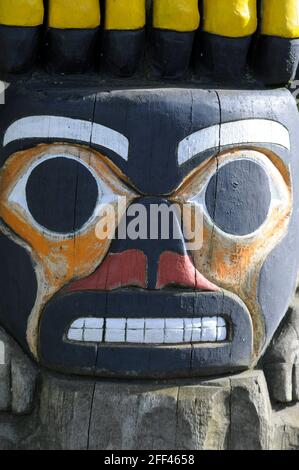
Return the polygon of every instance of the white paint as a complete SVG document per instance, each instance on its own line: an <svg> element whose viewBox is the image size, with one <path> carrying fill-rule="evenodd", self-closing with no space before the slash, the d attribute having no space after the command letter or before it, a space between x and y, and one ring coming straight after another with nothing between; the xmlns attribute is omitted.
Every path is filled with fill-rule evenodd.
<svg viewBox="0 0 299 470"><path fill-rule="evenodd" d="M127 161L129 152L129 142L127 138L120 133L116 131L102 125L98 124L93 124L92 131L91 142L96 145L98 145L111 150L121 157Z"/></svg>
<svg viewBox="0 0 299 470"><path fill-rule="evenodd" d="M107 319L106 322L106 328L109 329L125 329L126 327L126 319L123 319L119 318L117 319Z"/></svg>
<svg viewBox="0 0 299 470"><path fill-rule="evenodd" d="M144 343L147 344L163 344L165 339L165 333L163 329L147 329L145 330L145 334Z"/></svg>
<svg viewBox="0 0 299 470"><path fill-rule="evenodd" d="M98 188L98 199L93 213L80 230L76 232L78 234L84 232L85 228L91 224L101 212L103 205L116 201L118 196L112 190L96 173L93 168L88 165L85 161L76 156L69 153L61 153L57 154L46 154L34 162L20 178L11 192L8 199L10 203L16 203L29 217L30 215L32 225L44 234L52 238L63 239L67 238L68 235L63 233L52 232L39 224L35 220L30 213L26 196L26 188L29 177L36 167L37 167L42 163L48 160L59 158L63 158L73 160L82 165L91 173L95 180ZM73 233L69 233L69 237L73 237Z"/></svg>
<svg viewBox="0 0 299 470"><path fill-rule="evenodd" d="M191 159L195 156L207 150L214 148L218 148L219 144L219 125L215 125L205 129L200 130L190 135L184 139L179 143L178 150L178 161L179 165L182 165Z"/></svg>
<svg viewBox="0 0 299 470"><path fill-rule="evenodd" d="M125 341L125 330L123 329L107 329L106 327L105 336L105 342L110 343L108 342L115 343L124 343Z"/></svg>
<svg viewBox="0 0 299 470"><path fill-rule="evenodd" d="M82 342L83 340L83 329L70 329L67 336L68 340L73 341L78 341Z"/></svg>
<svg viewBox="0 0 299 470"><path fill-rule="evenodd" d="M4 342L0 340L0 365L5 365L5 346Z"/></svg>
<svg viewBox="0 0 299 470"><path fill-rule="evenodd" d="M217 169L218 171L226 165L239 161L251 161L263 168L268 178L271 194L271 200L268 215L262 225L255 231L246 235L232 235L221 230L213 221L208 211L206 204L206 193L209 183L216 173L216 169L210 173L201 187L197 194L191 197L188 202L195 205L199 210L203 211L207 223L221 236L231 240L238 241L252 240L262 231L269 218L271 213L275 211L283 213L289 205L289 190L280 172L266 155L258 151L250 149L243 149L238 151L238 156L234 153L228 153L219 157Z"/></svg>
<svg viewBox="0 0 299 470"><path fill-rule="evenodd" d="M176 344L183 343L184 341L184 333L183 329L167 329L166 328L165 333L164 343L169 344Z"/></svg>
<svg viewBox="0 0 299 470"><path fill-rule="evenodd" d="M146 330L153 329L164 329L165 323L164 319L146 319L145 322L145 328Z"/></svg>
<svg viewBox="0 0 299 470"><path fill-rule="evenodd" d="M218 342L225 341L227 338L227 331L226 327L218 327L217 330L217 340Z"/></svg>
<svg viewBox="0 0 299 470"><path fill-rule="evenodd" d="M126 338L126 342L129 343L133 343L140 344L144 343L144 329L128 329L127 331Z"/></svg>
<svg viewBox="0 0 299 470"><path fill-rule="evenodd" d="M216 342L217 340L217 328L216 323L213 327L212 324L210 327L206 328L202 328L202 336L201 338L203 342Z"/></svg>
<svg viewBox="0 0 299 470"><path fill-rule="evenodd" d="M145 326L145 319L128 319L127 322L127 328L132 330L137 329L137 330L139 329L143 330Z"/></svg>
<svg viewBox="0 0 299 470"><path fill-rule="evenodd" d="M182 165L197 155L207 150L215 148L233 145L256 144L256 143L265 144L276 144L290 150L290 136L288 130L280 123L272 120L258 119L247 119L213 126L196 132L188 136L179 143L178 150L178 164Z"/></svg>
<svg viewBox="0 0 299 470"><path fill-rule="evenodd" d="M160 345L220 342L227 340L227 324L224 318L216 316L212 317L196 318L150 318L142 319L110 318L81 318L72 323L69 332L67 336L68 340L78 342L142 344L162 344ZM77 329L79 324L81 328Z"/></svg>
<svg viewBox="0 0 299 470"><path fill-rule="evenodd" d="M103 329L86 329L86 328L84 329L83 338L84 342L102 342L103 340Z"/></svg>
<svg viewBox="0 0 299 470"><path fill-rule="evenodd" d="M84 318L76 320L71 326L71 329L83 329L84 325L84 319L82 319Z"/></svg>
<svg viewBox="0 0 299 470"><path fill-rule="evenodd" d="M176 318L174 319L166 319L165 322L165 326L166 330L169 329L184 329L184 320L181 318Z"/></svg>
<svg viewBox="0 0 299 470"><path fill-rule="evenodd" d="M201 328L193 328L191 332L191 342L194 343L201 342L202 340L202 332Z"/></svg>
<svg viewBox="0 0 299 470"><path fill-rule="evenodd" d="M95 329L99 329L103 328L104 324L104 319L94 318L86 318L84 324L84 328Z"/></svg>
<svg viewBox="0 0 299 470"><path fill-rule="evenodd" d="M45 115L43 116L29 116L16 121L7 129L4 135L3 144L4 147L10 143L18 140L27 139L62 139L73 140L77 142L81 141L90 144L90 143L101 146L113 151L125 160L128 160L129 142L127 138L120 133L108 127L98 124L92 123L88 121L62 117Z"/></svg>

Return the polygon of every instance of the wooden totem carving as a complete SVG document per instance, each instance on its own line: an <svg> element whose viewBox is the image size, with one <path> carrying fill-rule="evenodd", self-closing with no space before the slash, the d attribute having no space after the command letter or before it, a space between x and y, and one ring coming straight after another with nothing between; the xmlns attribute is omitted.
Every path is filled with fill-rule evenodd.
<svg viewBox="0 0 299 470"><path fill-rule="evenodd" d="M269 378L275 368L289 391L277 392L278 400L287 401L299 397L297 370L298 338L291 342L292 353L288 354L273 338L283 323L295 289L299 258L299 158L299 120L295 100L284 86L295 77L299 56L299 2L295 0L152 0L105 0L0 0L0 72L6 84L5 103L0 109L1 163L0 178L0 325L39 366L68 374L123 378L171 378L221 375L256 367L266 356ZM165 235L164 220L171 222ZM276 380L269 379L277 393Z"/></svg>

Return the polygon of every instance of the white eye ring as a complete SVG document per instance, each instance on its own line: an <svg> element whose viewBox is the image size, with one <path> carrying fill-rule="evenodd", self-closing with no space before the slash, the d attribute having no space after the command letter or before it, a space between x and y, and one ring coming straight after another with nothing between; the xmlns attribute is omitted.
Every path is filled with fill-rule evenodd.
<svg viewBox="0 0 299 470"><path fill-rule="evenodd" d="M18 181L10 193L8 200L9 203L16 204L25 214L27 218L29 217L32 225L39 231L49 237L59 239L73 238L74 234L79 234L85 231L88 226L94 221L97 216L100 207L107 201L111 202L116 196L113 192L88 164L83 160L76 156L69 153L62 154L49 154L43 155L30 166ZM76 161L87 169L96 181L98 192L98 196L96 205L92 215L79 230L68 233L62 233L54 232L42 226L35 220L30 211L28 205L26 193L26 187L29 178L34 169L44 162L55 159L60 158Z"/></svg>
<svg viewBox="0 0 299 470"><path fill-rule="evenodd" d="M267 221L272 210L279 205L284 209L287 207L289 199L289 192L280 172L273 164L267 156L262 153L255 150L241 150L238 157L233 154L227 154L219 164L216 171L218 171L225 166L230 163L242 160L251 161L262 167L268 176L271 194L271 200L268 212L268 215L264 222L258 229L251 233L244 235L235 235L225 232L219 227L218 227L209 214L206 203L206 192L209 184L216 172L211 173L205 183L200 192L189 201L203 207L204 215L210 226L213 226L215 231L223 236L236 240L243 240L255 238L263 228Z"/></svg>

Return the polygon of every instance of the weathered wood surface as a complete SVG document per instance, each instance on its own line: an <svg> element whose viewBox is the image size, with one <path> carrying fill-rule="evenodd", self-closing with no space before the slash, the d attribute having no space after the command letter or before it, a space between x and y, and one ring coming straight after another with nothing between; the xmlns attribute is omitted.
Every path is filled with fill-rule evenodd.
<svg viewBox="0 0 299 470"><path fill-rule="evenodd" d="M38 375L34 366L30 364L18 347L2 334L0 339L5 342L5 365L0 365L0 449L36 449L91 450L95 449L112 450L197 450L254 449L258 450L281 449L299 449L299 410L298 405L274 409L271 405L263 371L250 371L227 378L204 381L132 382L72 379L42 371ZM10 383L10 366L14 383Z"/></svg>

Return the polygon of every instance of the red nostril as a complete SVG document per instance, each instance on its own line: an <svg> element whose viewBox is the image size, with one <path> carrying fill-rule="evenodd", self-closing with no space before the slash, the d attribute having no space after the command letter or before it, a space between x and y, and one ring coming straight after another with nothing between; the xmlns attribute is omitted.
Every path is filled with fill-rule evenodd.
<svg viewBox="0 0 299 470"><path fill-rule="evenodd" d="M217 286L206 279L194 266L189 256L187 255L182 255L172 252L165 252L160 256L158 270L157 289L161 289L167 286L173 285L208 291L217 291L221 290Z"/></svg>
<svg viewBox="0 0 299 470"><path fill-rule="evenodd" d="M113 290L122 287L134 286L135 287L146 288L147 276L147 259L143 252L138 250L128 250L121 253L115 253L109 254L105 260L95 272L86 278L74 282L67 287L66 292L70 292L88 290Z"/></svg>

